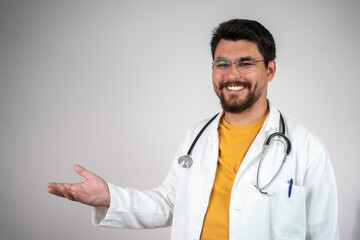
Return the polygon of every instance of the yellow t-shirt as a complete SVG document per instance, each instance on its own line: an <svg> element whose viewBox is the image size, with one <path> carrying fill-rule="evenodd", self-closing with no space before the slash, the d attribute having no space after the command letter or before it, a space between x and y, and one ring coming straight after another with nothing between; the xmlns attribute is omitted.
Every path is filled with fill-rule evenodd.
<svg viewBox="0 0 360 240"><path fill-rule="evenodd" d="M222 118L220 121L218 129L219 139L219 151L216 174L212 191L210 197L208 207L204 221L200 240L214 240L229 239L229 209L231 192L236 175L244 157L253 141L260 130L268 114L266 114L263 118L256 122L246 125L230 125Z"/></svg>

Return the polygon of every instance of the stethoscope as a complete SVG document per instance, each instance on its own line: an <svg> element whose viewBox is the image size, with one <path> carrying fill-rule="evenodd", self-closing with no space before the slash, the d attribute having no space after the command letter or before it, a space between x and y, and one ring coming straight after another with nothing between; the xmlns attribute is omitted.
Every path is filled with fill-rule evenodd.
<svg viewBox="0 0 360 240"><path fill-rule="evenodd" d="M285 132L285 125L284 120L281 113L279 111L280 115L280 121L279 125L280 125L281 132L276 132L271 134L267 139L261 153L260 159L258 163L256 178L256 183L254 186L258 189L261 194L267 194L267 192L263 191L265 189L273 182L278 175L282 168L286 160L286 158L289 154L291 150L291 144L290 140L286 137ZM285 145L284 157L282 161L280 166L273 177L268 183L261 187L259 185L259 177L263 160L266 152L273 139L273 142L278 141ZM189 168L193 165L193 160L191 156L192 151L201 135L210 124L218 115L218 113L210 119L200 131L192 143L186 155L181 156L178 160L179 165L184 168Z"/></svg>

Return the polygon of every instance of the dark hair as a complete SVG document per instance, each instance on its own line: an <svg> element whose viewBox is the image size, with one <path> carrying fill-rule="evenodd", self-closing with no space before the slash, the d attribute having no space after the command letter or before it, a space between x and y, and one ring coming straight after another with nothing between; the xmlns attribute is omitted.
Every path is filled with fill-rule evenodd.
<svg viewBox="0 0 360 240"><path fill-rule="evenodd" d="M263 57L265 61L265 66L268 67L268 62L276 58L276 51L275 42L273 37L271 33L262 25L258 22L253 20L241 19L234 19L221 23L218 27L213 30L212 38L210 43L211 47L212 58L214 59L214 56L216 48L221 39L232 40L232 41L243 40L247 40L256 43L259 51Z"/></svg>

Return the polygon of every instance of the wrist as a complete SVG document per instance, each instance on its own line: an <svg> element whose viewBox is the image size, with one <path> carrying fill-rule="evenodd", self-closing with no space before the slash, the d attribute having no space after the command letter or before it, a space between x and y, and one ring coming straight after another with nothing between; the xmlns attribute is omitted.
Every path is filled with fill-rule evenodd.
<svg viewBox="0 0 360 240"><path fill-rule="evenodd" d="M106 185L106 190L104 192L102 202L100 206L102 206L108 208L110 207L111 196L110 193L109 188L107 183L105 183Z"/></svg>

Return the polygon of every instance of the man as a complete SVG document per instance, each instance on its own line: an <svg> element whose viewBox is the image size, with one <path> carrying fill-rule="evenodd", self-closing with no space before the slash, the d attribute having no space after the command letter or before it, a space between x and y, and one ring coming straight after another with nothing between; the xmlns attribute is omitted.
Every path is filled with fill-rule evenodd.
<svg viewBox="0 0 360 240"><path fill-rule="evenodd" d="M79 166L73 166L76 172L86 178L84 182L76 184L49 183L47 191L56 195L93 206L93 223L98 226L106 226L122 228L154 228L172 225L172 239L327 239L338 239L337 206L337 197L334 173L326 150L321 142L296 120L283 116L267 99L267 88L276 71L275 52L275 42L270 32L258 22L244 19L233 19L219 25L214 31L211 43L211 48L213 59L213 87L221 102L223 112L209 121L202 121L189 131L180 145L170 170L165 180L159 187L146 191L117 187ZM266 151L262 155L263 147L268 144ZM195 138L197 143L189 150ZM192 162L188 156L180 158L191 153Z"/></svg>

